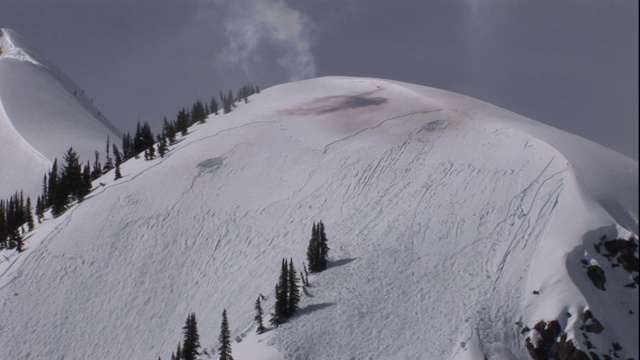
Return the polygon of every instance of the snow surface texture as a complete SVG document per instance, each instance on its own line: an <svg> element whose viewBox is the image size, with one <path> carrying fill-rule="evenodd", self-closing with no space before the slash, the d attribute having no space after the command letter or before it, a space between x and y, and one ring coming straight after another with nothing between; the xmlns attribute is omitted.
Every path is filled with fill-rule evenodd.
<svg viewBox="0 0 640 360"><path fill-rule="evenodd" d="M95 107L92 102L73 81L45 59L34 49L25 44L17 33L8 29L0 29L0 170L0 198L7 198L16 191L24 190L26 194L34 197L39 195L42 184L42 177L49 170L54 159L61 161L65 152L72 146L80 156L81 161L94 161L96 149L100 151L104 161L104 152L107 136L120 145L120 133Z"/></svg>
<svg viewBox="0 0 640 360"><path fill-rule="evenodd" d="M621 345L620 357L638 357L638 288L622 288L604 292L591 284L577 256L604 261L591 247L595 236L638 236L638 163L602 146L476 100L431 88L378 79L328 77L281 85L265 90L226 115L210 116L205 124L196 125L160 160L133 159L122 165L123 178L114 182L111 172L97 181L93 193L58 219L48 219L26 238L26 252L4 251L0 268L0 358L49 359L143 359L168 358L182 337L181 329L189 312L196 311L202 345L210 354L217 343L222 310L227 308L237 360L265 357L272 359L476 359L526 359L525 344L522 327L556 319L578 349L586 350L576 318L589 308L606 330L589 338L602 351L614 341ZM263 305L269 313L281 259L291 257L301 270L313 221L324 221L331 249L329 269L311 276L310 297L303 297L300 310L289 322L262 335L253 335L253 304L260 293L268 296ZM629 282L627 273L607 272L608 284Z"/></svg>

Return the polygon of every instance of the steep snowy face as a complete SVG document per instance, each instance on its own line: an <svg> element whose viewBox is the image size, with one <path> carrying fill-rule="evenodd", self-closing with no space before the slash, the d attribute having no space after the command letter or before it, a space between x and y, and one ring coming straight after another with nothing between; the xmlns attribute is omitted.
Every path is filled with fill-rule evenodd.
<svg viewBox="0 0 640 360"><path fill-rule="evenodd" d="M129 161L122 166L123 179L115 181L110 173L85 201L58 218L45 221L29 236L25 253L5 252L0 268L0 327L2 351L15 357L46 358L167 358L180 338L186 314L196 311L202 346L211 354L215 349L222 310L227 309L235 348L244 350L253 326L253 305L259 294L266 295L265 312L271 312L281 259L291 257L300 270L314 221L324 221L331 250L328 270L310 277L309 296L303 297L300 311L285 324L270 330L262 340L290 359L540 359L555 344L559 348L638 358L638 288L627 286L636 276L638 222L638 164L607 149L476 100L433 89L386 80L331 77L280 85L251 97L227 115L210 116L205 124L195 125L162 159ZM630 243L604 244L616 238ZM627 255L617 267L621 250ZM603 177L616 182L603 186Z"/></svg>
<svg viewBox="0 0 640 360"><path fill-rule="evenodd" d="M17 190L25 190L28 195L37 196L42 177L56 157L61 159L65 151L72 147L80 156L82 161L93 160L95 151L105 148L107 136L117 142L120 133L100 112L73 81L22 40L18 34L8 29L2 29L0 39L0 166L0 198L5 198Z"/></svg>

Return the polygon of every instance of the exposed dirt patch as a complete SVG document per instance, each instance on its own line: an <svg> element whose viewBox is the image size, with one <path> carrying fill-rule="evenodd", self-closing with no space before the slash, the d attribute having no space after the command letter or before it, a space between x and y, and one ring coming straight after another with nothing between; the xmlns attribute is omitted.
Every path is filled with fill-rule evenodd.
<svg viewBox="0 0 640 360"><path fill-rule="evenodd" d="M380 106L388 101L388 98L373 95L380 90L373 91L355 94L321 97L317 98L293 108L282 110L277 115L294 116L301 116L320 115L348 110L358 109L366 107Z"/></svg>

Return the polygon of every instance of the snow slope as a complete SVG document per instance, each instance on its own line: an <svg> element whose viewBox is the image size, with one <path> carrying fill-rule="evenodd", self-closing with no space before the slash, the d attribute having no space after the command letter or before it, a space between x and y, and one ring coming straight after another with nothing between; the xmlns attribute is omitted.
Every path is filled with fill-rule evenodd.
<svg viewBox="0 0 640 360"><path fill-rule="evenodd" d="M0 170L0 198L6 198L17 190L24 190L28 195L37 196L40 190L43 175L47 172L56 156L60 161L71 145L83 161L94 160L94 152L98 150L103 152L107 136L118 142L120 132L101 114L78 86L67 76L50 63L34 49L26 44L17 33L8 29L0 29Z"/></svg>
<svg viewBox="0 0 640 360"><path fill-rule="evenodd" d="M267 89L227 115L209 117L207 123L193 126L164 159L129 161L122 166L123 179L116 181L108 173L85 201L58 218L47 220L26 238L26 252L4 251L0 265L0 358L43 359L145 359L168 358L181 338L181 329L190 310L197 313L202 346L210 353L216 345L222 309L227 309L238 360L257 358L284 359L525 359L527 338L535 343L542 335L532 328L540 321L554 321L579 350L613 354L612 343L618 343L617 356L638 358L638 288L623 287L631 276L619 267L608 266L607 258L593 246L605 234L609 239L631 236L638 241L638 163L599 145L476 100L435 89L380 79L329 77L286 84ZM260 293L267 296L266 306L273 306L273 291L282 258L292 258L301 269L313 221L324 221L331 249L329 269L311 276L310 296L303 298L300 312L286 324L259 336L253 335L253 304ZM584 262L601 264L607 274L606 291L598 289L589 280ZM597 334L582 330L587 308L605 329Z"/></svg>

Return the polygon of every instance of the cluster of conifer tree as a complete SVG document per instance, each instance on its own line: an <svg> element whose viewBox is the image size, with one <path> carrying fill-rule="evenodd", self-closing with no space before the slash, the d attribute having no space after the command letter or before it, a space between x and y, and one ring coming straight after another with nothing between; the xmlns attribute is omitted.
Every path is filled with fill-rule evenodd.
<svg viewBox="0 0 640 360"><path fill-rule="evenodd" d="M299 278L291 258L287 263L286 259L282 259L280 273L278 281L275 287L275 301L273 313L271 315L270 324L277 326L287 321L299 308L299 304L301 297L300 288L304 294L308 295L307 288L309 284L307 267L304 264L304 271L301 271ZM312 229L312 236L309 242L307 254L307 258L309 265L309 270L313 272L320 272L326 269L329 249L323 223L319 222L317 225L314 221ZM265 329L263 323L263 313L261 301L262 296L259 296L255 303L255 307L256 314L254 318L257 324L257 332L262 333Z"/></svg>
<svg viewBox="0 0 640 360"><path fill-rule="evenodd" d="M156 149L161 158L168 152L168 146L174 144L178 133L186 135L190 126L197 123L204 123L209 113L217 115L220 110L217 99L213 96L209 103L196 100L190 110L184 108L179 111L175 121L168 121L165 116L162 131L155 139L148 122L138 123L133 137L128 133L124 134L122 142L122 152L107 136L105 165L101 165L99 151L95 151L95 159L92 167L89 161L83 166L77 154L71 146L64 156L64 164L60 168L56 157L50 171L44 175L42 193L38 198L34 210L28 196L25 203L22 191L6 199L0 199L0 249L16 249L22 252L23 242L24 224L30 232L34 226L34 215L41 221L46 210L50 208L53 216L57 217L65 212L72 200L81 202L92 190L92 182L115 168L115 180L121 179L120 165L127 160L144 152L145 159L150 160L156 157ZM248 96L259 93L259 88L247 83L239 89L235 97L231 90L226 96L220 91L220 100L225 114L231 112L237 101L248 102Z"/></svg>
<svg viewBox="0 0 640 360"><path fill-rule="evenodd" d="M59 169L57 157L54 161L52 168L49 173L44 175L42 195L39 198L37 204L37 215L41 218L43 210L50 207L53 215L58 216L65 212L69 204L76 199L80 203L91 190L93 177L89 161L83 167L77 154L72 147L68 149L63 158L65 162Z"/></svg>
<svg viewBox="0 0 640 360"><path fill-rule="evenodd" d="M294 315L299 308L299 304L301 296L299 283L300 281L298 277L292 259L287 263L286 259L283 259L282 261L279 279L275 287L275 300L274 311L271 315L270 321L272 325L278 326Z"/></svg>
<svg viewBox="0 0 640 360"><path fill-rule="evenodd" d="M184 136L188 134L188 128L197 123L201 124L206 122L206 118L210 114L218 115L220 110L218 101L213 96L210 102L195 101L191 108L182 108L177 114L175 120L168 120L165 116L161 132L155 138L147 121L142 124L138 121L133 138L129 133L124 133L122 146L124 161L143 152L145 153L145 159L150 160L155 158L156 151L162 158L166 154L168 146L175 143L177 134ZM220 91L220 102L222 105L222 109L225 114L231 112L234 107L236 102L243 100L247 102L248 96L255 94L259 92L253 85L247 84L239 89L235 98L230 90L227 96ZM157 144L157 148L153 145Z"/></svg>
<svg viewBox="0 0 640 360"><path fill-rule="evenodd" d="M320 272L326 269L328 258L328 253L329 249L326 236L324 229L324 225L321 221L317 224L314 222L312 230L312 236L309 243L307 251L307 259L309 266L309 271L314 272Z"/></svg>
<svg viewBox="0 0 640 360"><path fill-rule="evenodd" d="M34 228L34 221L31 204L31 200L28 196L25 203L23 192L16 193L6 200L0 198L0 249L17 249L17 251L23 251L23 245L22 228L25 223L29 232Z"/></svg>
<svg viewBox="0 0 640 360"><path fill-rule="evenodd" d="M280 269L279 279L275 287L275 302L270 321L272 325L277 326L287 321L298 310L302 292L308 295L307 288L309 284L307 267L303 265L305 271L300 271L299 278L292 260L282 259ZM183 329L183 341L178 344L176 351L171 354L171 360L196 360L201 355L211 355L201 350L197 326L196 315L192 312L188 316ZM324 224L320 221L317 225L314 221L311 239L309 243L309 249L322 248L320 259L322 264L316 272L326 269L328 250L327 240L324 230ZM218 351L220 360L233 360L231 349L231 340L226 308L222 315L221 329L218 340L219 346ZM262 306L262 301L266 299L261 293L256 300L254 308L256 314L254 318L257 325L256 332L260 334L266 331L263 321L264 312Z"/></svg>
<svg viewBox="0 0 640 360"><path fill-rule="evenodd" d="M200 352L201 348L199 337L195 312L191 312L187 318L183 330L183 341L178 344L176 351L171 354L171 360L196 360L201 355L211 355L204 351ZM218 360L233 360L231 345L231 339L228 319L227 314L225 309L222 314L221 328L218 340L220 345L218 349L219 356ZM161 360L160 356L157 360Z"/></svg>

